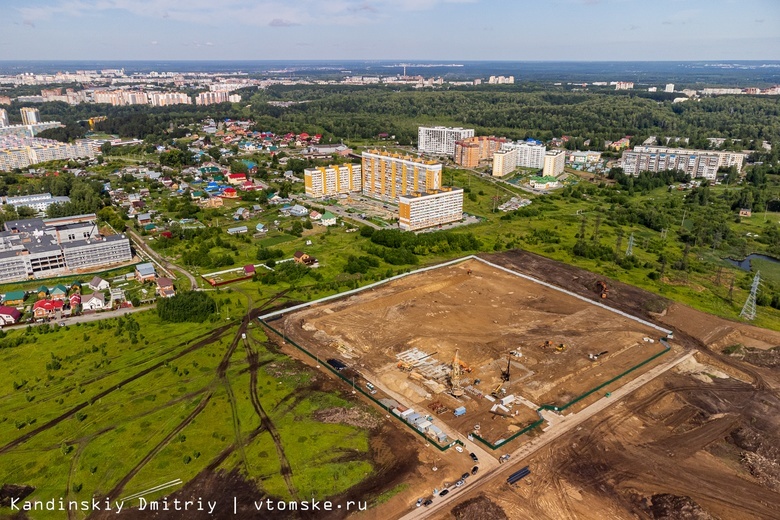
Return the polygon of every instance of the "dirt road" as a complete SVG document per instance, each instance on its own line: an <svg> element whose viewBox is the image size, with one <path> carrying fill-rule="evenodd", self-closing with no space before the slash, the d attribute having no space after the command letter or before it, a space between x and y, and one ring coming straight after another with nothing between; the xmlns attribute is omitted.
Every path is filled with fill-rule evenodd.
<svg viewBox="0 0 780 520"><path fill-rule="evenodd" d="M160 265L167 270L170 269L180 272L188 278L190 282L192 290L196 290L198 287L197 279L185 269L168 261L148 246L137 233L129 229L125 231L131 238L135 245L142 250L156 263ZM173 276L174 273L168 273Z"/></svg>

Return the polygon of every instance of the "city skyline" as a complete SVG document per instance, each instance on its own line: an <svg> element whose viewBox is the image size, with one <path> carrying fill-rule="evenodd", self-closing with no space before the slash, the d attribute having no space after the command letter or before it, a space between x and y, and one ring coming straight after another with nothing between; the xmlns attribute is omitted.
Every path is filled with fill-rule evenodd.
<svg viewBox="0 0 780 520"><path fill-rule="evenodd" d="M33 0L22 5L1 5L0 60L261 60L334 59L591 60L780 60L780 4L771 0L659 0L651 5L627 0L552 0L548 2L512 2L503 0L351 0L283 2L279 0L230 0L218 3L196 0L183 4L169 0Z"/></svg>

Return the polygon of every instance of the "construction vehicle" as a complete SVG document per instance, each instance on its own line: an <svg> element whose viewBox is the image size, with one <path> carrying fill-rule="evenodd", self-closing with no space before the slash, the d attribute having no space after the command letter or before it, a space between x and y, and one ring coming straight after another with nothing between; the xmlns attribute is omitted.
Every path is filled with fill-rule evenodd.
<svg viewBox="0 0 780 520"><path fill-rule="evenodd" d="M461 369L461 364L459 358L459 349L457 349L452 363L452 367L450 375L451 394L456 397L460 397L464 394L464 390L460 387Z"/></svg>
<svg viewBox="0 0 780 520"><path fill-rule="evenodd" d="M504 383L503 381L497 385L495 389L491 392L491 396L495 398L499 398L499 394L503 389Z"/></svg>
<svg viewBox="0 0 780 520"><path fill-rule="evenodd" d="M606 299L608 294L608 288L606 282L602 281L598 281L596 285L597 285L597 289L600 293L600 297L603 299Z"/></svg>
<svg viewBox="0 0 780 520"><path fill-rule="evenodd" d="M562 343L555 347L555 348L557 352L565 352L567 349L568 348L566 344Z"/></svg>
<svg viewBox="0 0 780 520"><path fill-rule="evenodd" d="M547 340L543 343L545 344L540 345L540 348L544 349L551 348L553 347L553 343L551 340Z"/></svg>
<svg viewBox="0 0 780 520"><path fill-rule="evenodd" d="M595 361L601 356L608 353L608 351L604 351L597 354L588 354L588 358L592 361Z"/></svg>

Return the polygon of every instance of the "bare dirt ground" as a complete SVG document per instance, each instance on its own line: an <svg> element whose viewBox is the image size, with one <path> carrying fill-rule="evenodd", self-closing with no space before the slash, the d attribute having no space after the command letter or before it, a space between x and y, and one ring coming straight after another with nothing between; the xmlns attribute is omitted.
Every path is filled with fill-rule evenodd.
<svg viewBox="0 0 780 520"><path fill-rule="evenodd" d="M777 350L767 350L780 344L780 333L714 317L631 287L607 280L611 290L606 303L640 317L673 326L677 340L686 347L698 349L695 359L655 380L565 437L516 465L529 465L533 473L512 487L503 481L470 490L446 513L433 517L439 519L559 518L725 519L779 519L780 489L780 406ZM597 275L520 251L486 256L492 262L499 263L594 298ZM722 351L738 343L745 347Z"/></svg>
<svg viewBox="0 0 780 520"><path fill-rule="evenodd" d="M438 417L464 435L480 424L480 435L493 443L539 419L535 409L542 404L561 406L665 349L658 340L662 332L561 292L512 275L472 259L459 264L417 274L350 297L299 311L274 322L273 326L323 359L339 358L368 381L380 382L407 405L434 411L438 403L448 410ZM510 379L497 396L518 395L526 400L499 416L489 410L495 402L487 398L498 386L509 362ZM457 351L466 371L459 380L465 394L457 399L450 394L450 367ZM409 372L398 369L399 357L414 349L427 357L426 366L418 365ZM455 419L450 411L465 405L467 414ZM588 354L602 354L596 361L589 359ZM624 380L642 373L640 369Z"/></svg>

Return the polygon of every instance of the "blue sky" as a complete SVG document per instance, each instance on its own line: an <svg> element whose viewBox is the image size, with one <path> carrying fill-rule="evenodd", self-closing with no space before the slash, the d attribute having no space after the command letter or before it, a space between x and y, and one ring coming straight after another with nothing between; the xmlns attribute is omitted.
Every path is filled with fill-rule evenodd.
<svg viewBox="0 0 780 520"><path fill-rule="evenodd" d="M108 60L255 59L585 60L712 60L733 59L780 60L780 0L295 0L0 0L0 60L55 60L104 59Z"/></svg>

